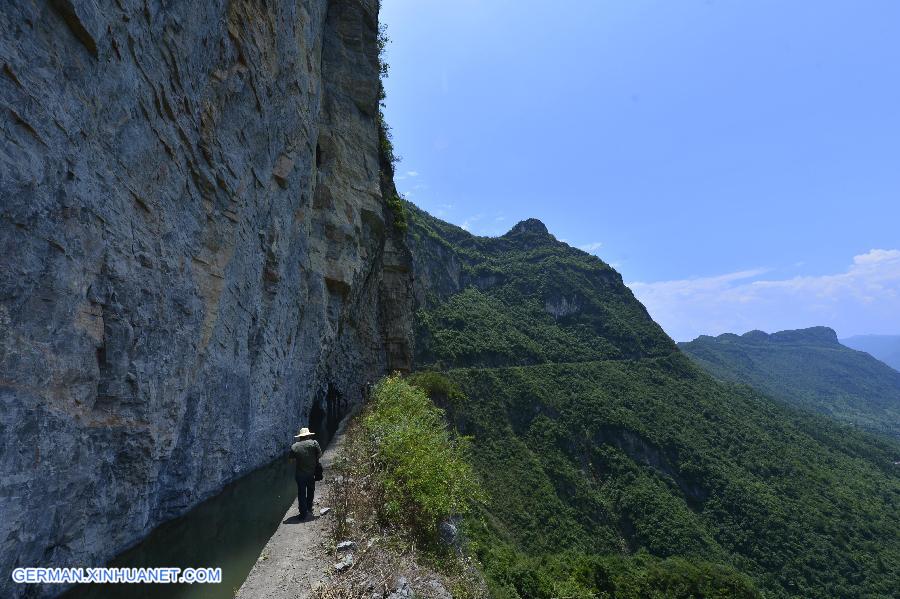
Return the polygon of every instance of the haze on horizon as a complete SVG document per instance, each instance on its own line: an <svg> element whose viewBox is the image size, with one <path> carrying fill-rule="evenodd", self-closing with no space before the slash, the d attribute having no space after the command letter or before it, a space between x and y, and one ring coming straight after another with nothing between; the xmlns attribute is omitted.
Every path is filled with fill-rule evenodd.
<svg viewBox="0 0 900 599"><path fill-rule="evenodd" d="M862 334L900 334L900 168L900 4L889 0L784 3L768 0L744 4L710 0L570 0L565 3L383 0L382 19L388 26L387 116L399 155L397 186L406 197L435 215L481 235L498 235L523 218L539 217L557 237L611 263L670 336L681 342L705 334L831 326L842 338Z"/></svg>

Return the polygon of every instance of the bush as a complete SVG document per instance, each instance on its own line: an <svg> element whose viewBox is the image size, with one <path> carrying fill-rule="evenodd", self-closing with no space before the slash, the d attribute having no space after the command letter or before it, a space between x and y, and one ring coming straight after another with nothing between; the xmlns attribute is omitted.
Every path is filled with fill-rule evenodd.
<svg viewBox="0 0 900 599"><path fill-rule="evenodd" d="M372 406L362 419L363 429L372 446L376 477L383 492L384 502L377 507L382 519L405 526L415 539L426 545L437 543L439 523L449 516L466 513L479 491L468 457L469 441L453 434L447 428L443 411L434 405L423 390L394 375L381 380L374 389Z"/></svg>
<svg viewBox="0 0 900 599"><path fill-rule="evenodd" d="M590 555L573 552L566 552L549 556L526 556L505 545L495 545L488 550L491 554L485 562L491 596L506 599L552 599L560 597L585 597L614 599L759 599L761 595L749 577L729 565L712 563L696 559L675 558L661 559L642 552L634 555Z"/></svg>
<svg viewBox="0 0 900 599"><path fill-rule="evenodd" d="M388 195L386 202L393 216L393 224L395 228L402 233L406 231L408 227L406 212L402 199L399 195L393 194L395 195Z"/></svg>
<svg viewBox="0 0 900 599"><path fill-rule="evenodd" d="M442 407L454 408L460 405L465 399L465 395L458 386L445 375L439 372L431 370L424 370L412 374L406 379L410 384L423 390L433 402Z"/></svg>

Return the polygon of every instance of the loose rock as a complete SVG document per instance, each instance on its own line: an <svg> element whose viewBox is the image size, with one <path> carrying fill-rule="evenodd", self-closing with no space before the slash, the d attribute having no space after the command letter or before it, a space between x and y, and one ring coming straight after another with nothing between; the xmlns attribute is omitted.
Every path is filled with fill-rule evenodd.
<svg viewBox="0 0 900 599"><path fill-rule="evenodd" d="M342 560L334 564L334 569L338 572L343 572L349 569L353 565L354 561L352 555L348 555Z"/></svg>

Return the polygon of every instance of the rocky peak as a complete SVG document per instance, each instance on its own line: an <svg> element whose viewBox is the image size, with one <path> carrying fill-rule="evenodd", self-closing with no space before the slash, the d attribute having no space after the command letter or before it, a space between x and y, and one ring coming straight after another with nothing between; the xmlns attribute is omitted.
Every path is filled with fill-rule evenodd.
<svg viewBox="0 0 900 599"><path fill-rule="evenodd" d="M545 224L537 218L529 218L518 223L505 235L508 236L519 234L536 234L549 236L549 232Z"/></svg>
<svg viewBox="0 0 900 599"><path fill-rule="evenodd" d="M761 330L753 330L743 334L741 337L746 340L763 341L769 341L770 335Z"/></svg>
<svg viewBox="0 0 900 599"><path fill-rule="evenodd" d="M817 326L804 329L792 330L788 330L775 333L770 336L771 340L775 342L812 344L821 345L835 345L839 344L836 332L831 328L823 326Z"/></svg>
<svg viewBox="0 0 900 599"><path fill-rule="evenodd" d="M501 238L512 240L521 241L528 245L538 245L546 243L554 239L543 222L534 218L529 218L518 223Z"/></svg>

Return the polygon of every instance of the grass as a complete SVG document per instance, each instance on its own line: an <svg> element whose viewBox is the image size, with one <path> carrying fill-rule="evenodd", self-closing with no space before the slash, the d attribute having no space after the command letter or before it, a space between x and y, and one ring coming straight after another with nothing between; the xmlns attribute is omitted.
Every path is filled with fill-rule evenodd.
<svg viewBox="0 0 900 599"><path fill-rule="evenodd" d="M346 540L355 541L354 565L317 592L319 599L371 597L373 592L386 594L392 591L397 577L403 575L414 586L436 580L456 597L485 597L486 591L475 562L456 545L450 545L440 540L439 527L444 520L469 512L472 504L481 494L470 463L467 440L451 432L446 423L443 410L435 406L424 390L395 374L380 381L373 391L371 401L346 431L340 457L335 465L333 501L334 523L331 541L333 545ZM428 596L429 588L414 589L419 595ZM344 556L334 551L336 563Z"/></svg>
<svg viewBox="0 0 900 599"><path fill-rule="evenodd" d="M372 449L374 476L384 501L377 506L376 513L385 522L401 523L422 547L430 548L437 546L440 523L451 516L466 513L479 491L468 457L469 441L450 432L446 424L443 411L432 403L425 391L395 375L382 380L373 390L374 404L362 419L365 439Z"/></svg>

